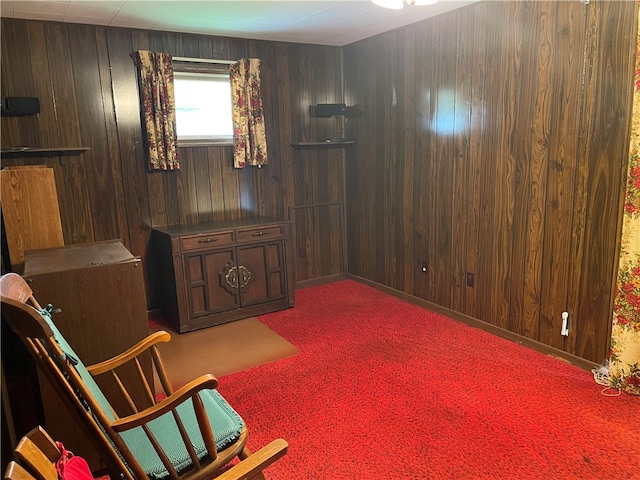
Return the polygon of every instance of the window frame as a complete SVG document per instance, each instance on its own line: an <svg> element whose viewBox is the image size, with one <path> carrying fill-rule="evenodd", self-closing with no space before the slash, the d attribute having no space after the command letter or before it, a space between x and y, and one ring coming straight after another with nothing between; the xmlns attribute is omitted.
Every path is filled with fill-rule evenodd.
<svg viewBox="0 0 640 480"><path fill-rule="evenodd" d="M205 76L219 77L223 76L229 79L229 73L230 63L201 63L196 60L191 61L179 60L173 59L174 85L177 80L176 74L202 75ZM233 146L233 135L216 137L180 138L176 131L178 147L222 146Z"/></svg>

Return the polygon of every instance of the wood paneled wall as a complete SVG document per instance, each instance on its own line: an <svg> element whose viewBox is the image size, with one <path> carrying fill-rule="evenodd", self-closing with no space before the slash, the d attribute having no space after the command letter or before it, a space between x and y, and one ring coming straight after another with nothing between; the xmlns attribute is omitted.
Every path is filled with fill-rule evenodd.
<svg viewBox="0 0 640 480"><path fill-rule="evenodd" d="M502 1L484 2L344 47L345 101L359 105L360 118L347 120L346 131L357 143L347 154L347 208L349 272L596 363L608 357L614 275L619 248L621 200L624 194L637 17L636 2L628 2ZM560 335L563 310L570 313L570 335ZM421 272L421 261L427 261L428 273ZM473 275L473 286L467 285L467 272Z"/></svg>
<svg viewBox="0 0 640 480"><path fill-rule="evenodd" d="M159 306L156 284L159 280L147 245L151 227L260 216L289 218L291 208L296 208L296 219L305 218L305 209L314 210L316 205L335 203L345 206L345 153L343 149L300 150L291 147L290 142L313 141L337 136L344 126L340 118L312 118L309 107L317 103L342 103L341 49L331 47L48 22L2 19L2 96L39 96L42 112L36 116L2 118L2 146L68 147L89 146L89 152L63 156L64 166L56 156L2 158L3 165L42 163L54 167L66 245L120 238L133 254L143 257L149 309ZM231 147L180 148L182 170L174 172L149 172L143 148L136 72L129 53L141 49L166 52L178 56L224 59L260 57L270 164L262 169L248 168L237 170L232 167ZM298 281L308 281L327 274L324 265L335 264L325 242L338 242L334 216L323 216L299 230L297 241L306 245L306 256L298 258Z"/></svg>
<svg viewBox="0 0 640 480"><path fill-rule="evenodd" d="M2 158L3 165L43 163L55 169L65 242L69 244L120 238L131 251L144 259L149 309L158 307L157 277L147 243L151 227L262 215L290 218L294 221L296 277L299 284L342 275L347 256L351 273L598 363L607 356L614 274L617 259L621 201L624 189L636 18L635 2L483 2L341 48L116 28L9 19L2 19L2 96L39 96L42 110L38 116L2 118L2 146L91 147L88 152L65 156L63 166L56 156ZM141 48L182 56L227 59L249 56L261 58L270 165L262 169L233 170L230 147L181 148L182 170L171 173L149 172L143 150L136 75L129 53ZM309 105L342 102L359 107L356 118L312 118ZM357 141L348 148L296 149L290 143L344 135ZM570 337L559 336L562 310L570 313ZM343 251L345 220L348 227L348 248ZM473 287L467 286L467 272L473 274ZM429 265L426 275L419 267L423 260Z"/></svg>

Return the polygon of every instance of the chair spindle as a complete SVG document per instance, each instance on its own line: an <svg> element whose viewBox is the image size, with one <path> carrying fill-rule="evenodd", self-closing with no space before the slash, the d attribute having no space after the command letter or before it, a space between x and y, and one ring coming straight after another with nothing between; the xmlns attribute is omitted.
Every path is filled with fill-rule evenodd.
<svg viewBox="0 0 640 480"><path fill-rule="evenodd" d="M173 416L176 423L184 444L188 452L190 457L193 464L198 470L201 469L201 465L187 432L176 410L172 408L171 412Z"/></svg>
<svg viewBox="0 0 640 480"><path fill-rule="evenodd" d="M170 381L163 363L162 358L158 349L156 345L152 345L150 350L155 368L164 391L167 396L173 394L173 387Z"/></svg>
<svg viewBox="0 0 640 480"><path fill-rule="evenodd" d="M139 413L139 412L135 403L129 394L127 390L121 380L119 376L115 371L116 370L111 370L111 375L118 387L129 407L132 409L133 413Z"/></svg>
<svg viewBox="0 0 640 480"><path fill-rule="evenodd" d="M214 435L203 403L200 395L197 394L192 397L192 401L195 413L197 419L201 434L205 443L205 446L211 458L217 458L217 449Z"/></svg>
<svg viewBox="0 0 640 480"><path fill-rule="evenodd" d="M150 430L147 424L143 424L142 427L153 447L167 471L172 479L177 480L180 478L175 468L171 462L161 446L155 437Z"/></svg>
<svg viewBox="0 0 640 480"><path fill-rule="evenodd" d="M151 387L145 374L143 370L140 362L138 358L133 359L135 360L137 372L141 383L144 388L146 396L149 401L151 405L155 404L155 397L152 391Z"/></svg>

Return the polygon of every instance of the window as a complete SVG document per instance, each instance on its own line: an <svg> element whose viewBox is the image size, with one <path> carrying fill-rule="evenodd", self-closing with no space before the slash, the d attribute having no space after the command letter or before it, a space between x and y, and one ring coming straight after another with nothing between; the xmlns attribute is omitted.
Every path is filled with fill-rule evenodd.
<svg viewBox="0 0 640 480"><path fill-rule="evenodd" d="M231 90L228 70L230 66L223 64L211 64L182 62L174 61L174 84L176 107L177 137L179 146L194 145L231 144L233 136Z"/></svg>

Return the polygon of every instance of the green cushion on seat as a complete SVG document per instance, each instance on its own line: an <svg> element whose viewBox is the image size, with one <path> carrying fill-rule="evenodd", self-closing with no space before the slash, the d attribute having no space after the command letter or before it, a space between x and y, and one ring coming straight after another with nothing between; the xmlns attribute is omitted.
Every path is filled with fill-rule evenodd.
<svg viewBox="0 0 640 480"><path fill-rule="evenodd" d="M217 447L219 451L229 446L238 439L244 427L244 423L241 418L216 390L206 390L199 393L210 420ZM191 465L190 457L181 439L179 431L171 413L168 413L146 424L150 429L175 467L180 472ZM135 457L150 477L159 479L169 476L167 472L141 426L120 434ZM203 458L207 453L197 422L190 398L178 406L177 410L194 447L199 459Z"/></svg>
<svg viewBox="0 0 640 480"><path fill-rule="evenodd" d="M82 379L86 387L96 400L105 414L111 421L115 420L110 404L91 374L89 373L84 364L66 340L52 320L50 311L44 308L40 313L51 329L57 342L61 349L74 365L76 370Z"/></svg>
<svg viewBox="0 0 640 480"><path fill-rule="evenodd" d="M210 421L218 451L223 450L239 439L245 422L216 390L204 390L199 393ZM185 470L191 465L190 457L183 442L173 415L169 412L146 424L178 472ZM162 463L142 427L137 427L120 434L133 455L150 478L160 480L170 475ZM94 379L55 325L48 310L40 310L41 314L53 331L55 340L65 354L72 362L87 387L109 419L115 420L109 403ZM199 459L204 458L208 453L202 438L191 399L187 399L176 408Z"/></svg>

